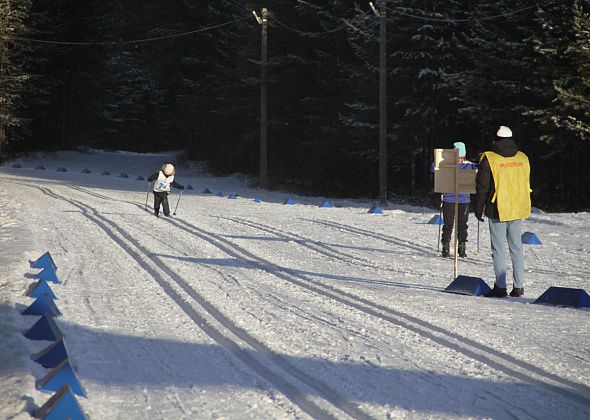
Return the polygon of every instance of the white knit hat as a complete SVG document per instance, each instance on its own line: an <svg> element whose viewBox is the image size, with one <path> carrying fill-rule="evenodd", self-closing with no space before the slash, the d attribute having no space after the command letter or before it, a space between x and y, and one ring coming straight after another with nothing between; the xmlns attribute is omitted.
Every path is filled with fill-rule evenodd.
<svg viewBox="0 0 590 420"><path fill-rule="evenodd" d="M164 164L161 169L164 174L164 175L169 176L173 175L175 171L174 166L171 164Z"/></svg>
<svg viewBox="0 0 590 420"><path fill-rule="evenodd" d="M504 138L508 138L512 137L512 132L510 128L506 126L500 126L499 130L497 132L497 137Z"/></svg>

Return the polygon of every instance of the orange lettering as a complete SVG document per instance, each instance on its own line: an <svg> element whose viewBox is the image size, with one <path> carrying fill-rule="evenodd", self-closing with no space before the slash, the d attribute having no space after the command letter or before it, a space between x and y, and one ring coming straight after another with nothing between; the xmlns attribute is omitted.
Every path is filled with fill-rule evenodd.
<svg viewBox="0 0 590 420"><path fill-rule="evenodd" d="M521 167L525 165L521 162L512 162L510 163L501 163L500 162L499 167L504 168Z"/></svg>

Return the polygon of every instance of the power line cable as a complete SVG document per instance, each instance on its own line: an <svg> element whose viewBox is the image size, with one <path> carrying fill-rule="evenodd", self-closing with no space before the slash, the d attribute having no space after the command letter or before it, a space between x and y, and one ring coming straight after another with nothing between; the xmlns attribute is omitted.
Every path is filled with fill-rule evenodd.
<svg viewBox="0 0 590 420"><path fill-rule="evenodd" d="M44 40L33 38L14 36L9 35L4 37L22 41L56 45L75 46L108 46L129 45L152 42L183 37L224 27L250 18L249 15L228 22L178 34L127 41L93 42L58 41ZM303 31L283 23L270 14L268 18L283 28L302 35L315 36L324 35L340 31L348 25L346 23L340 27L330 30L322 32L313 32ZM404 12L400 10L385 6L386 9L398 14L415 19L436 22L470 22L474 19L432 18L423 16L419 16ZM536 4L500 14L491 16L478 17L474 20L491 20L506 17L538 7L553 3L555 0L551 0L546 2ZM229 0L238 5L243 6L246 11L250 9L232 0ZM385 0L378 1L377 3L385 2Z"/></svg>
<svg viewBox="0 0 590 420"><path fill-rule="evenodd" d="M342 25L341 27L334 29L322 32L310 32L302 31L298 29L294 28L283 23L278 20L271 15L269 15L269 20L271 20L284 28L297 33L301 35L305 35L314 36L323 35L333 33L341 30L345 28L345 25Z"/></svg>
<svg viewBox="0 0 590 420"><path fill-rule="evenodd" d="M521 13L528 10L539 7L554 3L554 0L551 0L546 2L537 3L533 5L495 15L490 16L476 17L467 19L449 18L430 18L428 17L415 15L401 11L401 10L385 6L386 9L395 13L408 17L425 21L438 22L447 22L451 23L458 22L470 22L474 20L484 21L489 20L494 20L500 18L507 17L516 14ZM378 3L382 3L379 0ZM385 3L387 2L383 1Z"/></svg>
<svg viewBox="0 0 590 420"><path fill-rule="evenodd" d="M527 11L537 7L544 6L555 2L555 0L549 0L549 1L537 3L533 5L495 15L464 19L444 18L432 18L410 14L402 11L396 8L385 6L386 9L397 14L416 19L435 22L471 22L475 19L476 20L482 21L498 19ZM346 22L341 27L323 32L313 32L303 31L283 23L271 14L269 14L269 20L271 20L282 27L293 32L303 35L315 36L333 33L345 29L346 26L353 26ZM388 2L385 0L377 0L376 4ZM309 3L299 0L297 1L300 3ZM236 4L239 4L233 0L229 0Z"/></svg>
<svg viewBox="0 0 590 420"><path fill-rule="evenodd" d="M192 31L171 35L127 41L97 42L84 42L62 41L58 41L44 40L32 38L13 36L6 36L9 38L22 41L56 45L77 46L110 46L129 45L152 42L176 38L183 37L224 27L250 18L250 15L220 24L207 27Z"/></svg>

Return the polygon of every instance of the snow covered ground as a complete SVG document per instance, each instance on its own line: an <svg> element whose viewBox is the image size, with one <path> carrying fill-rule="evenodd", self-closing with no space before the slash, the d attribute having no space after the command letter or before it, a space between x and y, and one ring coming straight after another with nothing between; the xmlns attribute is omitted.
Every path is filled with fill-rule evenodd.
<svg viewBox="0 0 590 420"><path fill-rule="evenodd" d="M441 292L453 279L453 260L436 257L438 226L427 224L435 211L392 203L383 215L368 215L369 202L336 200L331 208L319 208L324 199L251 189L235 178L213 178L193 168L177 167L177 181L195 188L184 191L175 217L158 219L145 209L147 181L136 181L137 174L146 177L175 156L96 152L82 153L66 152L22 158L0 169L0 418L29 418L29 413L44 404L52 394L36 390L35 381L49 372L30 358L51 342L28 340L22 335L38 318L19 314L33 301L24 293L33 281L29 261L50 250L63 283L52 286L61 315L57 320L87 397L77 399L90 418L282 419L299 418L458 419L469 418L518 419L590 419L590 311L532 304L550 285L590 290L590 214L534 214L524 225L544 242L542 246L526 246L526 298L489 299ZM477 248L477 225L472 215L467 258L459 262L459 273L494 283L487 225L481 224L479 257L474 255ZM179 197L176 191L169 200L174 207ZM289 196L298 204L282 205ZM240 194L237 200L227 199L229 193ZM201 194L208 187L214 194Z"/></svg>

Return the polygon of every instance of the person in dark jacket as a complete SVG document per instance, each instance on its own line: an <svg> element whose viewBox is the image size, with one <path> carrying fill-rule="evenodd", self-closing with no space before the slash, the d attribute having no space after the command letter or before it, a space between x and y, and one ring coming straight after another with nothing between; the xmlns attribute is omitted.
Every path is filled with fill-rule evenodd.
<svg viewBox="0 0 590 420"><path fill-rule="evenodd" d="M513 288L509 296L519 297L524 295L524 259L521 238L521 230L522 220L528 218L531 213L530 164L527 156L519 150L512 137L512 131L507 126L501 126L497 132L497 138L492 147L491 151L486 151L482 155L476 180L476 194L474 202L474 211L477 219L483 221L484 214L488 217L493 263L496 278L493 289L483 296L488 297L507 297L506 260L505 246L507 240L512 262L513 272Z"/></svg>
<svg viewBox="0 0 590 420"><path fill-rule="evenodd" d="M468 236L468 219L470 200L470 193L458 193L457 198L453 192L445 192L442 197L442 208L444 224L442 228L442 257L450 257L450 242L455 221L455 202L458 202L458 255L461 257L466 257L466 244ZM459 169L477 169L477 165L467 160L466 159L466 145L462 142L455 142L453 145L455 149L458 149L459 161L458 165Z"/></svg>
<svg viewBox="0 0 590 420"><path fill-rule="evenodd" d="M160 204L163 208L164 216L170 216L168 197L171 187L181 190L185 187L174 180L175 174L175 169L173 165L168 163L163 165L162 166L159 171L147 177L149 182L155 181L153 189L154 199L154 213L156 217L159 217Z"/></svg>

